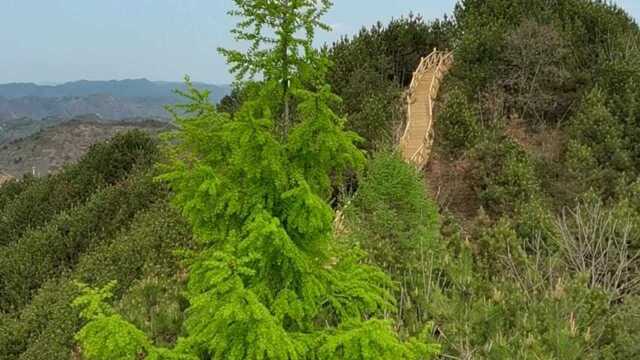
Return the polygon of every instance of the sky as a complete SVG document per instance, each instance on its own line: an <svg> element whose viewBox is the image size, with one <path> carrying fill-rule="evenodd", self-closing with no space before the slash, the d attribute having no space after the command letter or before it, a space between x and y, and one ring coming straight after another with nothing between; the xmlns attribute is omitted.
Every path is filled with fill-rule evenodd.
<svg viewBox="0 0 640 360"><path fill-rule="evenodd" d="M153 80L178 81L187 73L195 80L218 84L228 83L232 81L224 60L216 51L217 47L236 48L240 46L228 35L237 20L225 14L232 6L233 0L0 0L0 83L14 82L57 83L82 79L99 80L142 78ZM334 7L324 20L333 27L333 32L318 34L319 43L330 42L346 34L353 34L364 25L370 25L379 20L385 22L411 12L420 14L429 19L439 18L452 12L456 0L334 0ZM636 18L640 19L640 0L615 0Z"/></svg>

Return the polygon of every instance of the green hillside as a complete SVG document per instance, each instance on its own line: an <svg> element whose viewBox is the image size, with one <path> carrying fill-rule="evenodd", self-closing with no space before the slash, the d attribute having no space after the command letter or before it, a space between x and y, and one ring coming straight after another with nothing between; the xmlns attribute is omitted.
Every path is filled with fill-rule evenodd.
<svg viewBox="0 0 640 360"><path fill-rule="evenodd" d="M640 142L640 28L622 9L596 0L462 0L447 18L431 22L414 15L371 26L321 49L312 48L315 32L326 27L320 20L330 7L330 1L261 2L236 0L236 40L249 42L245 52L221 49L238 79L235 90L218 105L188 83L183 104L172 108L176 129L158 141L137 130L93 146L80 161L44 178L26 177L0 186L0 359L236 359L241 360L506 359L640 359ZM453 51L454 65L443 81L435 106L435 142L425 169L406 164L396 146L406 124L407 90L417 66L434 48Z"/></svg>

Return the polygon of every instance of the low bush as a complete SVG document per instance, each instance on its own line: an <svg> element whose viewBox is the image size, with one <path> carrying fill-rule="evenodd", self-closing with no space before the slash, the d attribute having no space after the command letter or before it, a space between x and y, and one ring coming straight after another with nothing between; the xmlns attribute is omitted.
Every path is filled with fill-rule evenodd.
<svg viewBox="0 0 640 360"><path fill-rule="evenodd" d="M513 213L518 207L540 198L543 195L536 169L535 163L519 144L502 135L491 135L484 139L473 151L471 156L474 166L472 170L472 180L484 208L490 215L509 214Z"/></svg>
<svg viewBox="0 0 640 360"><path fill-rule="evenodd" d="M344 99L340 111L347 116L346 126L351 130L356 132L365 139L365 148L370 150L383 148L394 143L395 130L404 122L405 113L403 109L403 93L398 85L391 81L385 79L373 69L365 66L354 70L350 75L345 86L341 91L341 95Z"/></svg>
<svg viewBox="0 0 640 360"><path fill-rule="evenodd" d="M640 358L640 342L637 341L640 337L640 297L635 296L626 298L623 303L618 306L611 319L604 334L602 342L606 344L601 352L601 358L605 360L624 359L631 359Z"/></svg>
<svg viewBox="0 0 640 360"><path fill-rule="evenodd" d="M572 119L568 129L570 137L565 153L564 161L567 167L568 179L572 184L575 196L593 189L606 198L616 197L615 190L619 187L615 185L620 181L629 180L625 174L631 175L636 172L633 165L633 156L629 149L631 139L626 137L624 124L611 113L606 105L606 96L597 89L586 95L579 110Z"/></svg>
<svg viewBox="0 0 640 360"><path fill-rule="evenodd" d="M437 145L442 147L446 152L457 155L474 147L481 140L481 128L480 119L478 111L469 101L462 91L455 89L448 91L441 107L437 114L436 127L436 139Z"/></svg>

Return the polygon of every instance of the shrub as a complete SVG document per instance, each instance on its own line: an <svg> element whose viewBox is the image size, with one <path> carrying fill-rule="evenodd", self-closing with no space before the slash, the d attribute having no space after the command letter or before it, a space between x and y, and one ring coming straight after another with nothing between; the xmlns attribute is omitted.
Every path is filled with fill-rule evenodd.
<svg viewBox="0 0 640 360"><path fill-rule="evenodd" d="M62 274L69 269L73 268L81 254L112 236L129 223L137 212L150 206L162 193L162 187L153 183L149 175L141 176L135 174L125 181L96 193L86 204L59 214L44 227L29 231L22 238L2 249L3 256L0 260L0 282L4 291L0 301L0 309L4 311L14 311L23 307L39 287L50 278Z"/></svg>
<svg viewBox="0 0 640 360"><path fill-rule="evenodd" d="M589 287L595 289L602 289L608 294L612 303L620 300L627 295L640 295L640 253L629 248L637 237L633 233L633 219L618 211L607 209L598 198L590 198L581 202L574 209L565 209L557 221L557 247L564 264L569 272L584 274L587 278Z"/></svg>
<svg viewBox="0 0 640 360"><path fill-rule="evenodd" d="M0 210L4 210L5 206L18 196L31 185L32 182L36 181L35 177L28 175L26 175L19 181L15 179L6 182L0 186Z"/></svg>
<svg viewBox="0 0 640 360"><path fill-rule="evenodd" d="M624 125L607 109L605 95L600 90L596 89L586 95L579 110L572 119L568 130L570 137L565 154L565 162L567 166L569 177L573 183L574 194L580 194L592 188L607 198L615 197L616 186L611 186L623 179L626 172L634 173L632 157L628 147L630 139L626 138Z"/></svg>
<svg viewBox="0 0 640 360"><path fill-rule="evenodd" d="M531 20L525 20L506 36L503 50L501 52L497 68L499 72L496 79L497 85L503 89L506 95L506 107L526 119L532 125L536 125L546 122L560 122L567 113L569 108L576 99L576 89L571 87L571 75L567 69L567 59L569 51L561 34L551 25L541 24Z"/></svg>
<svg viewBox="0 0 640 360"><path fill-rule="evenodd" d="M640 80L640 35L636 34L623 40L624 49L611 55L611 59L602 65L598 72L598 86L606 96L606 105L608 110L618 121L623 131L625 141L634 169L630 177L635 178L640 171L640 146L637 140L640 135L640 91L637 85Z"/></svg>
<svg viewBox="0 0 640 360"><path fill-rule="evenodd" d="M404 103L401 88L393 82L386 80L372 68L365 66L355 70L351 73L347 83L341 91L341 96L345 99L340 109L347 117L346 126L365 138L365 148L370 150L383 148L384 146L393 144L395 135L394 131L403 123L405 114L403 108Z"/></svg>
<svg viewBox="0 0 640 360"><path fill-rule="evenodd" d="M445 151L455 154L459 154L464 151L472 148L477 144L481 137L481 131L478 111L469 101L462 91L456 89L452 89L447 93L440 110L438 112L435 124L437 133L436 138L437 144L443 147Z"/></svg>
<svg viewBox="0 0 640 360"><path fill-rule="evenodd" d="M375 155L369 163L366 173L361 181L356 195L350 204L345 209L348 220L354 228L352 234L369 254L375 262L383 266L388 270L397 269L394 273L402 272L414 265L411 261L406 261L408 256L414 255L421 250L434 250L438 247L439 221L437 206L427 198L424 188L424 179L412 166L405 163L396 153L382 152Z"/></svg>
<svg viewBox="0 0 640 360"><path fill-rule="evenodd" d="M169 278L162 276L153 275L142 279L134 283L126 292L117 307L118 313L146 334L158 345L168 347L174 345L182 329L182 323L184 319L184 313L187 303L182 294L183 288L174 277Z"/></svg>
<svg viewBox="0 0 640 360"><path fill-rule="evenodd" d="M541 189L534 162L520 146L508 138L498 135L494 135L487 138L473 150L472 158L475 165L472 171L473 182L482 204L490 215L507 214L513 213L520 206L537 199L541 196Z"/></svg>
<svg viewBox="0 0 640 360"><path fill-rule="evenodd" d="M640 297L627 297L623 303L618 306L612 316L612 320L608 325L601 342L604 344L601 351L601 358L606 360L623 359L632 359L640 357L640 344L637 339L640 338Z"/></svg>
<svg viewBox="0 0 640 360"><path fill-rule="evenodd" d="M21 359L62 359L69 358L73 342L74 330L80 326L80 318L71 306L71 302L79 293L78 288L66 277L48 280L38 291L32 302L28 305L18 314L11 315L7 314L1 323L4 328L0 333L0 358L4 360Z"/></svg>
<svg viewBox="0 0 640 360"><path fill-rule="evenodd" d="M606 326L611 315L608 294L598 289L589 288L588 279L578 273L568 272L558 264L558 259L548 253L545 245L539 238L528 239L520 237L509 220L503 219L492 225L485 225L465 240L459 237L464 234L454 233L444 240L447 245L449 258L437 272L427 273L426 277L431 281L429 297L423 310L437 325L437 332L441 334L445 355L458 358L518 359L531 357L555 359L575 359L592 358L596 353L601 339L606 333Z"/></svg>
<svg viewBox="0 0 640 360"><path fill-rule="evenodd" d="M412 166L405 163L397 154L382 152L375 155L369 162L366 173L359 185L358 192L350 204L346 206L345 213L350 239L367 251L371 262L381 267L401 285L398 295L400 307L399 319L404 330L412 334L419 332L425 324L421 309L425 300L427 289L423 276L432 267L437 267L443 250L439 235L440 224L437 206L426 196L423 177Z"/></svg>
<svg viewBox="0 0 640 360"><path fill-rule="evenodd" d="M456 65L451 74L462 83L466 95L480 98L497 84L510 85L506 95L517 110L533 116L532 120L539 122L541 117L546 117L545 121L558 122L563 118L568 107L583 91L588 91L597 78L594 74L602 63L624 51L627 38L638 32L638 28L631 17L615 5L600 1L578 0L563 0L548 2L525 0L464 0L457 5L454 14L456 26Z"/></svg>

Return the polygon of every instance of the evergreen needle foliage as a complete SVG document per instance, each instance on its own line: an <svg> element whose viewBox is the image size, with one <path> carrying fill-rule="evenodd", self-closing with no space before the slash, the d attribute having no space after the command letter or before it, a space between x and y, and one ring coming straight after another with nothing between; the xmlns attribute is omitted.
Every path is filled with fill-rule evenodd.
<svg viewBox="0 0 640 360"><path fill-rule="evenodd" d="M279 130L286 137L292 121L291 108L292 96L296 89L302 88L302 82L316 82L319 68L326 66L324 58L315 56L316 51L313 47L313 40L317 29L330 30L329 26L319 21L332 5L331 0L278 0L274 1L264 0L234 0L237 8L228 14L243 18L231 32L237 41L246 41L250 43L250 48L246 53L228 49L218 49L227 59L239 82L248 76L252 78L259 74L274 85L274 89L279 95L278 108L281 118Z"/></svg>
<svg viewBox="0 0 640 360"><path fill-rule="evenodd" d="M378 268L362 263L362 251L334 242L332 231L333 213L328 201L333 187L345 174L363 169L364 157L354 144L359 139L357 135L343 130L344 121L331 110L340 100L324 82L324 58L310 47L316 28L325 28L318 20L330 6L328 1L287 0L271 1L236 1L237 10L231 13L245 17L234 32L238 39L252 41L253 47L245 54L224 50L240 77L249 72L260 75L265 79L255 95L245 102L232 119L210 105L207 94L190 87L185 94L190 102L180 107L184 114L173 113L180 129L172 135L171 161L163 166L160 179L169 183L175 193L174 202L191 224L198 243L198 250L184 253L189 272L186 294L189 303L185 314L184 333L173 350L157 347L141 332L105 304L113 284L99 290L86 288L76 301L87 323L76 336L85 359L225 359L229 360L429 359L438 352L438 346L430 343L427 333L406 342L401 341L389 322L379 319L381 315L395 312L391 279ZM290 99L295 101L296 123L290 126L287 113ZM276 30L276 39L270 39L263 34L269 29ZM299 41L293 35L303 29L307 37ZM283 96L275 100L273 90L281 87Z"/></svg>

